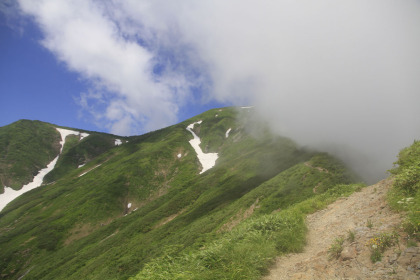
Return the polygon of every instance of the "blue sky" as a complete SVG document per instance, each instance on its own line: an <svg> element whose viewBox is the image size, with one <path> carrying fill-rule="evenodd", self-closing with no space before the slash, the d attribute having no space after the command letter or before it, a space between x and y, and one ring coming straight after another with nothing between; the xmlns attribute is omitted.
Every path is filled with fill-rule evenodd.
<svg viewBox="0 0 420 280"><path fill-rule="evenodd" d="M40 43L44 37L43 32L34 21L20 14L18 20L14 17L8 18L5 13L0 13L0 102L1 106L0 115L0 127L22 119L39 120L65 126L95 131L112 132L106 121L95 119L80 103L80 95L90 91L92 87L92 82L76 71L69 69L65 62L59 61L55 55ZM177 117L166 125L172 124L189 118L212 108L226 106L226 103L211 100L203 101L195 101L179 110ZM140 134L160 127L156 126L149 129L138 127L138 131L130 131L131 134ZM192 88L190 93L199 96L201 88ZM155 70L157 73L162 66L156 64Z"/></svg>
<svg viewBox="0 0 420 280"><path fill-rule="evenodd" d="M39 44L40 32L37 27L32 24L26 24L23 34L9 27L5 22L4 16L1 14L0 35L0 62L0 96L1 100L0 125L6 125L20 119L40 120L57 124L90 129L97 128L91 123L83 121L78 115L79 108L74 99L86 87L78 77L77 73L67 71L64 65L60 64L51 53Z"/></svg>

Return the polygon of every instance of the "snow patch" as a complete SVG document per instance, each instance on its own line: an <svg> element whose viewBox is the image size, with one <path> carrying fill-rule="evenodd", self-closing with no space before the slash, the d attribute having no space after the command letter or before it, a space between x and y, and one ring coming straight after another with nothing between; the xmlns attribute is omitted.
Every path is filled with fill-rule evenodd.
<svg viewBox="0 0 420 280"><path fill-rule="evenodd" d="M80 141L89 136L91 134L85 133L80 133Z"/></svg>
<svg viewBox="0 0 420 280"><path fill-rule="evenodd" d="M122 141L119 139L115 139L115 145L118 146L122 144Z"/></svg>
<svg viewBox="0 0 420 280"><path fill-rule="evenodd" d="M245 109L249 109L255 107L253 106L243 106L245 107L241 107L239 108Z"/></svg>
<svg viewBox="0 0 420 280"><path fill-rule="evenodd" d="M55 158L48 164L46 168L40 170L38 174L33 178L33 181L25 185L19 190L15 190L4 185L4 193L0 195L0 211L9 203L16 198L25 193L42 185L43 180L45 176L52 170L53 170L62 151L64 146L66 137L72 134L77 135L80 133L75 131L59 128L55 129L61 134L61 139L60 143L61 147L59 155Z"/></svg>
<svg viewBox="0 0 420 280"><path fill-rule="evenodd" d="M216 153L204 153L201 148L200 146L201 142L200 138L196 135L192 129L193 129L195 124L201 124L202 120L198 121L191 124L185 128L192 134L194 138L191 140L189 142L196 152L199 160L202 166L202 171L199 173L201 174L215 166L216 161L218 158L218 154Z"/></svg>
<svg viewBox="0 0 420 280"><path fill-rule="evenodd" d="M65 140L68 135L79 135L79 132L65 129L60 128L56 128L57 132L58 130L61 135L61 139L62 139L60 142L61 146L60 153L60 155L62 151L64 146Z"/></svg>
<svg viewBox="0 0 420 280"><path fill-rule="evenodd" d="M130 209L132 205L131 203L128 203L127 208Z"/></svg>
<svg viewBox="0 0 420 280"><path fill-rule="evenodd" d="M80 177L88 173L93 170L102 165L103 164L98 164L100 165L97 165L94 167L85 172L78 176L79 177Z"/></svg>
<svg viewBox="0 0 420 280"><path fill-rule="evenodd" d="M182 156L182 154L180 153L176 156L179 158L183 157Z"/></svg>
<svg viewBox="0 0 420 280"><path fill-rule="evenodd" d="M226 131L225 136L227 139L229 136L229 134L231 130L231 128L230 128Z"/></svg>
<svg viewBox="0 0 420 280"><path fill-rule="evenodd" d="M82 164L77 167L80 168L84 166L86 164Z"/></svg>

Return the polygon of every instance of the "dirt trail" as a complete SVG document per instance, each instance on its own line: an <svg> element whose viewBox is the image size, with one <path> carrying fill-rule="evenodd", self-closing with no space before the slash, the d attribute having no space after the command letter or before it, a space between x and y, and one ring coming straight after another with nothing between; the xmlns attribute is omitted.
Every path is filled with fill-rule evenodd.
<svg viewBox="0 0 420 280"><path fill-rule="evenodd" d="M385 200L385 196L392 183L392 179L386 179L374 185L365 188L347 198L340 199L330 205L325 209L312 214L307 217L308 234L306 247L302 253L289 254L278 258L274 266L265 280L284 279L420 279L420 247L405 248L404 234L398 227L401 223L401 218L399 214L391 211ZM384 252L382 261L373 264L370 259L370 251L367 242L376 234L385 232L389 233L397 229L401 237L399 244L388 249ZM355 238L353 242L346 240L343 246L343 251L338 259L329 260L328 250L335 239L340 236L347 238L349 229L355 233Z"/></svg>

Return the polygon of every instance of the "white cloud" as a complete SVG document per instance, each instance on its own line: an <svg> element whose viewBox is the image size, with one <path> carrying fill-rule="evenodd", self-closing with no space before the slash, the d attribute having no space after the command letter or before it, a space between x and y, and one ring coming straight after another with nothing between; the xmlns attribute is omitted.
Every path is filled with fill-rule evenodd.
<svg viewBox="0 0 420 280"><path fill-rule="evenodd" d="M102 91L99 98L86 95L81 98L86 108L95 108L95 115L110 122L113 132L133 133L141 128L149 130L175 122L180 109L192 96L190 87L201 87L203 100L216 100L233 104L253 104L278 132L296 139L304 145L318 146L327 142L339 143L366 155L383 172L385 167L377 162L391 163L400 148L407 146L415 137L419 138L420 116L419 104L420 44L420 2L413 0L402 1L384 0L351 0L341 1L327 0L269 1L232 0L228 1L214 0L96 1L20 0L23 11L34 16L45 34L43 44L71 69L80 73Z"/></svg>
<svg viewBox="0 0 420 280"><path fill-rule="evenodd" d="M41 28L45 37L41 43L51 51L72 70L77 72L94 84L92 90L99 89L105 93L101 95L101 101L109 104L102 115L111 128L113 133L131 134L145 131L133 130L143 126L147 129L155 129L175 122L179 98L186 97L188 88L184 85L182 79L177 79L175 85L172 80L172 73L166 81L164 75L156 76L153 72L155 53L140 44L132 37L126 37L127 33L122 30L117 19L111 17L107 10L109 2L88 1L80 0L75 1L45 0L37 1L21 0L20 4L23 11L33 16ZM82 98L86 109L89 101L94 103L100 101L95 98ZM97 111L90 113L100 115ZM157 121L155 115L161 116ZM172 88L180 89L174 92ZM97 107L93 105L89 108Z"/></svg>
<svg viewBox="0 0 420 280"><path fill-rule="evenodd" d="M201 1L187 9L181 7L174 12L179 15L179 28L186 32L185 38L195 46L201 58L207 62L214 87L212 95L219 100L242 104L246 102L255 104L261 115L280 133L298 140L301 144L325 148L333 150L354 163L353 167L369 176L376 177L385 175L385 170L391 166L399 149L412 143L415 138L420 139L420 96L418 92L420 85L420 33L417 28L420 24L420 1L335 1L331 0L313 1L268 1L250 1ZM366 156L364 164L359 164L356 153Z"/></svg>

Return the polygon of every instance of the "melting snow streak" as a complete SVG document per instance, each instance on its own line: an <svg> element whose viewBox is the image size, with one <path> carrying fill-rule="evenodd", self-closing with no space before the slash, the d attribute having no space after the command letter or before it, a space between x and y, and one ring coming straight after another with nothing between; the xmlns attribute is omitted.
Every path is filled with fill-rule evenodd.
<svg viewBox="0 0 420 280"><path fill-rule="evenodd" d="M227 139L229 136L229 134L231 130L231 128L230 128L226 131L225 136Z"/></svg>
<svg viewBox="0 0 420 280"><path fill-rule="evenodd" d="M202 121L201 121L190 124L186 129L192 134L194 138L191 140L189 142L196 152L203 169L200 173L201 174L210 169L214 166L218 157L218 153L204 153L201 148L200 145L201 141L199 137L194 133L193 129L195 124L201 124Z"/></svg>
<svg viewBox="0 0 420 280"><path fill-rule="evenodd" d="M99 164L94 167L83 173L78 176L79 177L83 176L84 175L93 170L102 165L103 164Z"/></svg>
<svg viewBox="0 0 420 280"><path fill-rule="evenodd" d="M84 139L86 137L90 135L87 133L80 133L80 141Z"/></svg>
<svg viewBox="0 0 420 280"><path fill-rule="evenodd" d="M4 193L0 195L0 211L10 202L19 196L42 185L43 179L55 166L59 157L59 154L53 161L48 164L46 168L40 170L38 174L33 178L33 181L24 186L19 190L15 191L14 189L4 186ZM66 137L71 134L79 135L79 132L68 130L66 129L56 128L61 135L61 139L60 144L61 144L60 155L62 151L65 143Z"/></svg>

